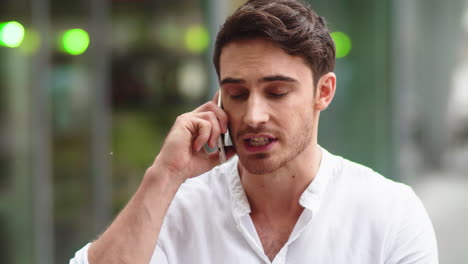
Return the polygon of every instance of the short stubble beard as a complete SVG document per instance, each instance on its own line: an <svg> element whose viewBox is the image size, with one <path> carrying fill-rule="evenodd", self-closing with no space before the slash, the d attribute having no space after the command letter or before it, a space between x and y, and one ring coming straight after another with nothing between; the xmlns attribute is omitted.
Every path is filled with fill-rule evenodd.
<svg viewBox="0 0 468 264"><path fill-rule="evenodd" d="M271 155L262 153L249 156L250 157L243 156L239 156L239 159L242 166L244 168L251 174L260 175L271 173L283 167L300 155L311 144L313 137L313 117L312 113L308 113L299 131L298 135L289 135L290 138L297 139L292 141L289 145L290 146L287 151L284 155L279 154L279 157L270 157L274 160L268 160Z"/></svg>

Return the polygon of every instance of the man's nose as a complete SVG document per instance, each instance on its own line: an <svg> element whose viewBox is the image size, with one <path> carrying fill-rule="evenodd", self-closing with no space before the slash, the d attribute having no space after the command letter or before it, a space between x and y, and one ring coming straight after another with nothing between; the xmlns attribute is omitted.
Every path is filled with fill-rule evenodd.
<svg viewBox="0 0 468 264"><path fill-rule="evenodd" d="M268 122L269 120L268 107L266 103L262 99L255 95L251 95L248 99L246 106L246 109L244 117L244 123L249 126L255 128Z"/></svg>

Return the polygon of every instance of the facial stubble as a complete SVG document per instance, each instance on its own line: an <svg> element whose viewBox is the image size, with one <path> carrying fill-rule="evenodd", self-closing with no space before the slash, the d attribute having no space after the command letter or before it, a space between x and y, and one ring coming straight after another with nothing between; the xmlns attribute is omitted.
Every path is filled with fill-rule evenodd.
<svg viewBox="0 0 468 264"><path fill-rule="evenodd" d="M245 155L239 155L240 162L245 169L251 174L260 175L271 173L283 167L303 153L306 148L311 144L313 137L313 113L307 113L304 117L297 120L302 123L296 131L298 131L298 133L294 135L287 135L289 139L292 139L287 146L286 152L283 156L282 153L276 154L260 153L247 156ZM276 155L277 157L271 156Z"/></svg>

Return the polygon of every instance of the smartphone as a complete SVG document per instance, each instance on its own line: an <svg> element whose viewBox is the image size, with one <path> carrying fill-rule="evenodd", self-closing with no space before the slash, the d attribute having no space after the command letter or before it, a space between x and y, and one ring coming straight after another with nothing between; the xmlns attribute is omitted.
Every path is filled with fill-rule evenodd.
<svg viewBox="0 0 468 264"><path fill-rule="evenodd" d="M221 134L221 135L218 140L217 146L219 154L220 164L224 163L226 160L225 146L232 146L232 142L229 133L229 129L228 132L225 134ZM222 103L222 96L221 89L219 89L217 104L220 108L223 108Z"/></svg>

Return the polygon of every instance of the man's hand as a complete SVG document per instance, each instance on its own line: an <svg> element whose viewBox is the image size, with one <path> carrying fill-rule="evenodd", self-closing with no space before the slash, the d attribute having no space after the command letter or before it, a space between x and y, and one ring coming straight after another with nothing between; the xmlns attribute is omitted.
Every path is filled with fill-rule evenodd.
<svg viewBox="0 0 468 264"><path fill-rule="evenodd" d="M218 94L216 94L212 102L208 102L191 112L183 114L177 118L165 141L161 150L154 163L149 169L144 177L151 177L155 170L163 168L168 170L176 177L183 181L187 178L199 175L211 169L215 166L219 164L219 153L216 151L211 153L207 153L203 146L207 143L210 148L215 148L221 133L226 133L228 129L228 117L224 110L219 107L215 104ZM235 154L232 148L228 148L226 154L228 158Z"/></svg>

